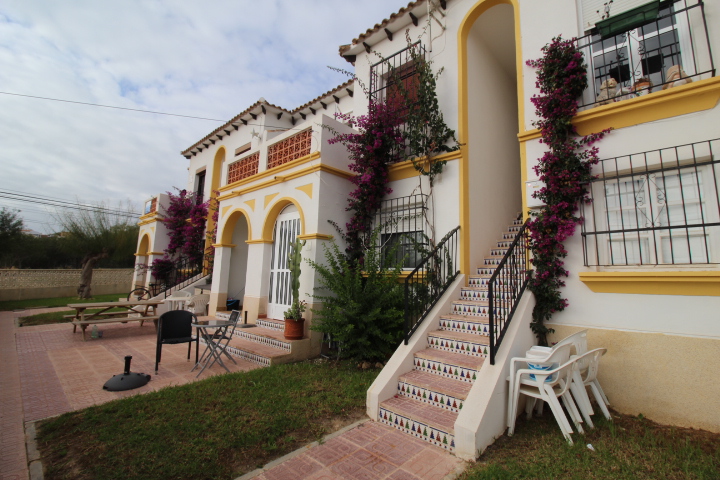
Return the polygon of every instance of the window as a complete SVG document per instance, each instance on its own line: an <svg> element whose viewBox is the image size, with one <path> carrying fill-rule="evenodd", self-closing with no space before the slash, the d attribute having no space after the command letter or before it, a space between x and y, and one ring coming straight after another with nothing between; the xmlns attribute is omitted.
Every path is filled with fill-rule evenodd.
<svg viewBox="0 0 720 480"><path fill-rule="evenodd" d="M610 103L661 90L713 75L710 47L707 41L703 8L702 4L687 6L688 0L674 2L661 2L656 18L622 32L604 36L596 29L578 40L578 46L583 53L589 70L589 86L580 102L581 106ZM607 21L617 17L610 17ZM613 86L613 79L617 85Z"/></svg>
<svg viewBox="0 0 720 480"><path fill-rule="evenodd" d="M195 193L197 205L203 202L205 185L206 171L204 170L196 174L196 178L195 185L196 183Z"/></svg>
<svg viewBox="0 0 720 480"><path fill-rule="evenodd" d="M424 61L425 49L419 42L416 43L371 66L370 77L370 100L376 102L386 101L387 103L405 106L405 91L409 105L416 103L418 97L419 73L416 67L416 61ZM412 48L417 52L417 56L413 59Z"/></svg>
<svg viewBox="0 0 720 480"><path fill-rule="evenodd" d="M720 263L720 160L715 152L720 151L720 140L706 142L605 160L601 164L603 172L591 185L592 204L584 207L583 242L587 265L667 265Z"/></svg>
<svg viewBox="0 0 720 480"><path fill-rule="evenodd" d="M395 249L393 258L389 259L393 264L404 259L402 267L406 269L413 269L422 261L424 252L428 249L428 236L425 230L425 220L424 215L427 199L427 195L412 195L408 196L385 200L375 217L373 224L373 229L380 229L380 241L381 255L385 258Z"/></svg>

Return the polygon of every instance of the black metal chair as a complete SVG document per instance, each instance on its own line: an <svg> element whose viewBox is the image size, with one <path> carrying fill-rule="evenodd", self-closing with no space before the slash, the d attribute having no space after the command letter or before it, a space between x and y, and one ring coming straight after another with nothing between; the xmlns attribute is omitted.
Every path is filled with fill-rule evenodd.
<svg viewBox="0 0 720 480"><path fill-rule="evenodd" d="M161 315L158 322L155 373L158 374L158 365L161 359L162 344L173 344L188 343L188 361L190 358L190 354L192 343L196 340L192 335L192 324L198 321L195 314L185 310L172 310ZM196 347L196 362L198 352Z"/></svg>
<svg viewBox="0 0 720 480"><path fill-rule="evenodd" d="M228 358L235 364L237 364L236 360L226 351L226 348L233 336L239 320L241 312L237 310L233 310L230 315L228 321L231 322L231 326L225 332L225 334L221 334L217 333L213 334L213 339L222 347L224 342L223 354Z"/></svg>

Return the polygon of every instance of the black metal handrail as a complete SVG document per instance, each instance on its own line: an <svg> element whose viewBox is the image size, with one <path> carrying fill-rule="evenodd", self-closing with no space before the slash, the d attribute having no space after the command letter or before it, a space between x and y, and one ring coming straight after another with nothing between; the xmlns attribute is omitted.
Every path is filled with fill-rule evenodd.
<svg viewBox="0 0 720 480"><path fill-rule="evenodd" d="M495 365L495 357L522 295L532 274L532 270L529 270L530 262L529 233L527 229L528 222L526 221L519 230L508 250L488 282L490 355L490 364Z"/></svg>
<svg viewBox="0 0 720 480"><path fill-rule="evenodd" d="M404 304L405 332L404 342L407 346L409 339L460 272L457 260L458 243L460 226L447 233L436 246L405 279L405 300Z"/></svg>
<svg viewBox="0 0 720 480"><path fill-rule="evenodd" d="M200 258L191 258L183 256L179 258L175 261L172 269L165 274L159 277L155 277L158 282L149 284L154 297L164 292L165 299L171 289L178 290L188 286L197 276L205 271L207 262L206 255Z"/></svg>

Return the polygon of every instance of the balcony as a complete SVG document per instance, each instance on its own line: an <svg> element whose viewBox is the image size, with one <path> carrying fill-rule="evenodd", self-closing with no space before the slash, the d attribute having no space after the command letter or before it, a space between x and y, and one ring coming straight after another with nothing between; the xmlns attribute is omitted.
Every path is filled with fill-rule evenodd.
<svg viewBox="0 0 720 480"><path fill-rule="evenodd" d="M601 161L598 166L597 177L588 187L593 202L582 205L582 237L585 266L639 266L720 264L720 139L706 141L608 159Z"/></svg>
<svg viewBox="0 0 720 480"><path fill-rule="evenodd" d="M715 70L708 35L703 3L684 0L673 3L666 3L659 7L656 17L647 22L648 14L639 24L626 21L624 27L628 29L620 32L613 31L623 22L612 23L613 17L598 25L593 33L577 39L577 45L584 55L588 68L588 86L579 102L580 110L634 98L715 76Z"/></svg>

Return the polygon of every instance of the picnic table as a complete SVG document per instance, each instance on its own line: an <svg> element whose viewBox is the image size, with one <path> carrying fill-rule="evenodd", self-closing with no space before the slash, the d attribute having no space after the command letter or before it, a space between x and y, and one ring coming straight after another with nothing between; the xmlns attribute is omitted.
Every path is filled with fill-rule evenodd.
<svg viewBox="0 0 720 480"><path fill-rule="evenodd" d="M68 304L68 308L75 309L76 314L65 316L72 319L73 330L74 334L80 325L83 335L83 340L85 340L85 332L88 325L93 324L112 323L134 321L140 321L141 327L145 321L152 320L157 328L157 324L158 318L156 310L157 306L162 304L163 300L123 300L114 302L104 302L73 304ZM112 312L108 311L114 308L121 308L126 311ZM87 309L94 309L99 308L98 312L86 312Z"/></svg>

